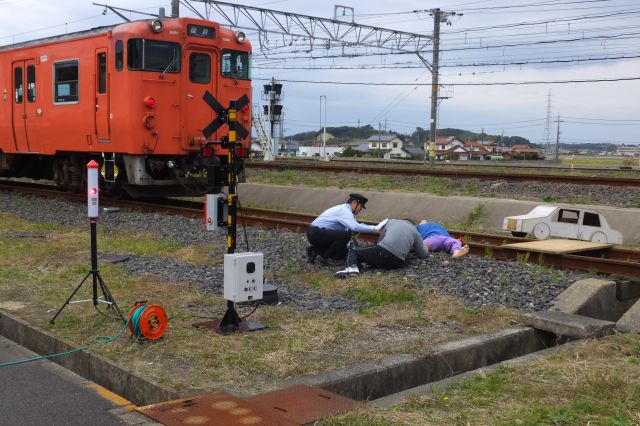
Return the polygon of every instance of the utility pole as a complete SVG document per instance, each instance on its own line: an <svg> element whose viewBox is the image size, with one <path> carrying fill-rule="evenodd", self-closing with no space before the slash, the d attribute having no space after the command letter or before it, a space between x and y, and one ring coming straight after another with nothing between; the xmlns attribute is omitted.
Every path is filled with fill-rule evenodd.
<svg viewBox="0 0 640 426"><path fill-rule="evenodd" d="M556 164L559 160L559 146L560 128L560 124L561 122L560 117L558 112L557 125L557 133L555 151L555 158Z"/></svg>
<svg viewBox="0 0 640 426"><path fill-rule="evenodd" d="M449 16L462 15L458 13L442 11L439 7L429 11L434 18L433 43L432 72L431 99L431 109L430 124L429 145L428 149L425 141L425 163L428 154L429 162L434 165L435 159L436 134L437 124L437 117L439 82L439 62L440 24L443 22L450 26Z"/></svg>
<svg viewBox="0 0 640 426"><path fill-rule="evenodd" d="M437 117L439 65L439 42L441 10L438 8L431 10L434 17L433 44L432 71L431 100L430 132L429 135L429 150L425 145L425 154L427 151L430 164L434 164L435 160L436 129Z"/></svg>
<svg viewBox="0 0 640 426"><path fill-rule="evenodd" d="M547 112L545 130L545 140L546 144L545 148L548 153L552 152L551 151L551 133L552 129L551 124L552 120L551 105L551 92L549 90L547 100Z"/></svg>

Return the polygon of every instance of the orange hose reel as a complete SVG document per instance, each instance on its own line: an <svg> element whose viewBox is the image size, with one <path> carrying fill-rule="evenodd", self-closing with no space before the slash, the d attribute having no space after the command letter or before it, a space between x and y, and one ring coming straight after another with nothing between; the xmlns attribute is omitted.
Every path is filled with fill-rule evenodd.
<svg viewBox="0 0 640 426"><path fill-rule="evenodd" d="M160 305L147 305L143 302L137 302L132 308L129 313L129 327L131 334L137 337L143 337L149 340L154 340L160 338L166 330L169 321L165 311Z"/></svg>

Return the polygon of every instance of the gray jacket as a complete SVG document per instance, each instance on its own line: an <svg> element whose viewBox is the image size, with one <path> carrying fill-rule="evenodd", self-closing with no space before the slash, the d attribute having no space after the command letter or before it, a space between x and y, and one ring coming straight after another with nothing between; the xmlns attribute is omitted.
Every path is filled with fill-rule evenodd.
<svg viewBox="0 0 640 426"><path fill-rule="evenodd" d="M378 245L384 248L400 259L404 261L413 249L418 257L423 258L427 256L428 252L427 248L423 244L423 240L413 224L405 220L390 219L386 225L381 235L378 240Z"/></svg>

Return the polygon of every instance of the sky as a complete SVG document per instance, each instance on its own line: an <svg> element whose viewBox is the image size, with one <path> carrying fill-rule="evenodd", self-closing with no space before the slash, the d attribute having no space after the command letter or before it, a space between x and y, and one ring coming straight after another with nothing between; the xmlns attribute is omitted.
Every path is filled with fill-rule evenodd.
<svg viewBox="0 0 640 426"><path fill-rule="evenodd" d="M307 0L242 1L236 4L324 18L335 18L364 25L432 37L434 24L430 10L438 8L447 13L441 24L440 45L438 128L458 128L490 135L521 136L536 144L589 142L595 143L640 144L640 4L635 0L462 0L421 1L343 0L339 3ZM237 22L253 45L254 103L262 103L262 86L273 77L283 84L283 130L285 135L318 130L326 123L327 127L369 125L377 129L409 134L418 128L429 129L431 109L431 73L416 54L363 46L353 47L317 40L311 48L307 39L280 35L273 32L259 34L246 20ZM7 44L122 22L120 16L84 0L0 0L0 45ZM109 6L156 14L161 6L170 14L170 0L115 0ZM202 16L226 24L221 14L200 2L189 1ZM433 43L429 42L421 54L431 67ZM196 16L182 0L180 16ZM145 15L123 12L132 19L145 19Z"/></svg>

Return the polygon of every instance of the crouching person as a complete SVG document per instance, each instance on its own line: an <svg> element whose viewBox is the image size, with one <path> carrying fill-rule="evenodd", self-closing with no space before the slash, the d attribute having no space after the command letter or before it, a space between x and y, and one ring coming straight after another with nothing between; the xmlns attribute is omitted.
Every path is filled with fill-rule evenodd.
<svg viewBox="0 0 640 426"><path fill-rule="evenodd" d="M366 206L368 199L360 194L352 193L345 203L327 209L310 224L306 234L310 245L307 249L307 255L312 264L318 254L321 258L321 263L325 263L329 259L344 259L348 251L348 245L354 233L375 233L384 227L385 220L375 226L357 222L356 217Z"/></svg>
<svg viewBox="0 0 640 426"><path fill-rule="evenodd" d="M361 272L360 265L364 263L370 266L386 269L398 269L404 265L410 252L414 251L418 257L423 258L427 256L428 252L427 248L423 245L423 241L414 224L407 220L403 220L389 219L382 233L379 238L376 246L365 248L351 248L348 253L347 260L347 267L340 271L336 272L336 277L343 278L353 275L357 275Z"/></svg>

